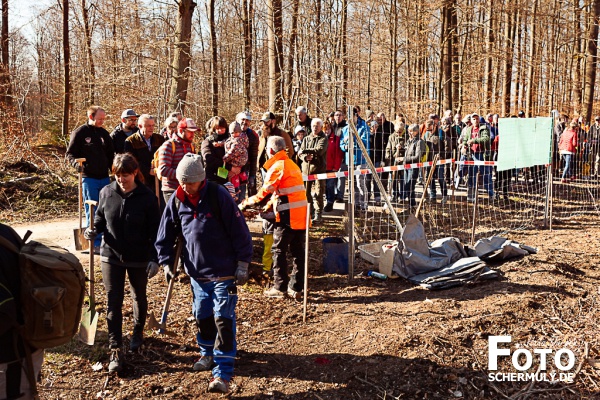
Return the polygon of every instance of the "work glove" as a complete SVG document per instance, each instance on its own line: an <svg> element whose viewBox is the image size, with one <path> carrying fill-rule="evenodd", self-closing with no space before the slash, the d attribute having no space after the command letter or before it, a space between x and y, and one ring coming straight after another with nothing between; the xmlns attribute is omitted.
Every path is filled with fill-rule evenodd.
<svg viewBox="0 0 600 400"><path fill-rule="evenodd" d="M164 271L165 278L167 283L170 283L171 279L173 279L177 276L178 272L177 271L173 269L173 267L167 264L163 264L162 267Z"/></svg>
<svg viewBox="0 0 600 400"><path fill-rule="evenodd" d="M155 261L150 261L147 266L146 270L148 279L150 279L154 277L158 272L159 271L159 267L158 263L154 262Z"/></svg>
<svg viewBox="0 0 600 400"><path fill-rule="evenodd" d="M238 285L243 285L247 283L249 278L248 266L248 262L238 261L237 268L235 272L235 279L236 277L235 283Z"/></svg>
<svg viewBox="0 0 600 400"><path fill-rule="evenodd" d="M238 207L240 211L244 211L246 208L252 204L254 204L249 201L249 199L247 198L243 200L242 203L239 204Z"/></svg>
<svg viewBox="0 0 600 400"><path fill-rule="evenodd" d="M84 237L88 240L95 240L98 234L96 230L94 229L86 228L84 232Z"/></svg>

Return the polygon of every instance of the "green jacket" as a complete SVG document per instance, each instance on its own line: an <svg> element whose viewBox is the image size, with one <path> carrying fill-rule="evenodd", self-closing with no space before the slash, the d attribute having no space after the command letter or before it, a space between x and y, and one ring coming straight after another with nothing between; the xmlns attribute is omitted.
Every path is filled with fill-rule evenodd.
<svg viewBox="0 0 600 400"><path fill-rule="evenodd" d="M302 142L299 153L299 157L302 162L302 174L309 174L322 173L326 171L326 157L328 145L327 136L321 131L318 135L310 134L305 137ZM310 162L306 161L306 157L308 154L312 154L313 158Z"/></svg>
<svg viewBox="0 0 600 400"><path fill-rule="evenodd" d="M399 133L395 132L389 137L389 140L385 150L385 162L387 166L396 165L402 165L404 161L405 149L406 141L403 133L401 136Z"/></svg>
<svg viewBox="0 0 600 400"><path fill-rule="evenodd" d="M468 155L474 152L489 152L491 148L490 137L490 132L488 126L485 124L481 124L479 127L479 132L476 138L471 138L472 132L472 126L465 127L462 131L459 141L459 148L462 152L463 147L467 149L466 154ZM471 145L467 145L467 140L473 139L473 143ZM475 145L477 149L473 150L473 145Z"/></svg>

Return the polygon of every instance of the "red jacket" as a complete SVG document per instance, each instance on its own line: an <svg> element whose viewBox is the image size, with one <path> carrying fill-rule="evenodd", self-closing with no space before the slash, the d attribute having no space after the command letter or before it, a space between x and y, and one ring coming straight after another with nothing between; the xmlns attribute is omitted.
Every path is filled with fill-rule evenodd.
<svg viewBox="0 0 600 400"><path fill-rule="evenodd" d="M326 171L338 171L340 168L343 160L344 154L340 147L340 137L336 135L333 129L328 136L328 145L326 159Z"/></svg>
<svg viewBox="0 0 600 400"><path fill-rule="evenodd" d="M572 153L576 153L576 148L578 145L578 138L577 131L571 128L568 128L561 134L558 146L559 151L566 151Z"/></svg>

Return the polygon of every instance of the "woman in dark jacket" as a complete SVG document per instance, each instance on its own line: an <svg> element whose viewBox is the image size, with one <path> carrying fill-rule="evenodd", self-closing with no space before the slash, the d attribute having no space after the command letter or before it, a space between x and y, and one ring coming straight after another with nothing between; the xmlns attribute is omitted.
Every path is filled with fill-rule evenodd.
<svg viewBox="0 0 600 400"><path fill-rule="evenodd" d="M227 122L222 116L215 116L210 119L207 124L207 135L202 143L201 150L201 154L203 158L207 180L222 184L228 182L227 176L219 177L217 174L219 167L224 167L230 171L232 167L231 164L224 164L223 159L225 154L224 143L229 137Z"/></svg>
<svg viewBox="0 0 600 400"><path fill-rule="evenodd" d="M112 169L116 180L101 190L97 213L94 219L96 233L104 233L101 248L101 265L103 281L107 292L107 319L109 338L109 346L112 351L109 372L117 372L122 369L123 357L120 352L122 344L122 309L124 297L125 275L128 275L132 293L134 326L130 342L130 351L137 351L143 342L143 332L148 308L146 292L147 281L158 272L157 255L154 245L160 221L160 214L155 195L143 182L143 178L136 160L130 153L118 154L114 159Z"/></svg>

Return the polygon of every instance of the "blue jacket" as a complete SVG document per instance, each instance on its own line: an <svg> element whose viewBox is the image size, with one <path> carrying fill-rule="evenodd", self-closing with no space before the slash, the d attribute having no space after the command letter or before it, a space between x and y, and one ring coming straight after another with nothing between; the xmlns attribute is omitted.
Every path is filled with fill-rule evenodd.
<svg viewBox="0 0 600 400"><path fill-rule="evenodd" d="M370 135L370 131L366 124L363 120L359 120L357 124L357 130L360 137L365 147L368 154L370 148L369 141ZM349 131L350 127L351 126L347 125L342 128L342 133L340 143L340 147L345 153L345 163L349 166L349 154L348 149ZM359 165L366 164L366 160L364 156L357 143L354 143L354 165Z"/></svg>
<svg viewBox="0 0 600 400"><path fill-rule="evenodd" d="M184 245L182 255L185 271L191 278L200 279L209 279L230 276L234 276L238 261L250 263L252 258L253 250L251 236L244 217L228 191L222 185L217 186L217 196L221 212L221 219L214 213L207 195L208 186L206 182L200 190L200 200L197 206L193 207L180 186L170 199L162 216L156 242L159 264L166 264L173 265L175 240L179 233L183 231ZM176 209L175 197L181 200L179 210ZM181 227L177 227L178 218L181 222Z"/></svg>

